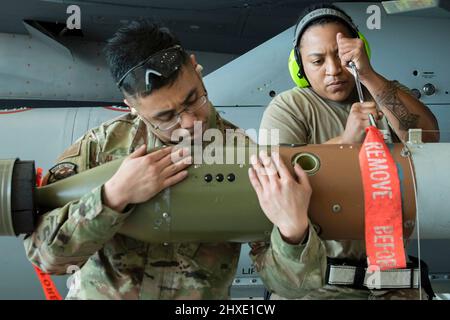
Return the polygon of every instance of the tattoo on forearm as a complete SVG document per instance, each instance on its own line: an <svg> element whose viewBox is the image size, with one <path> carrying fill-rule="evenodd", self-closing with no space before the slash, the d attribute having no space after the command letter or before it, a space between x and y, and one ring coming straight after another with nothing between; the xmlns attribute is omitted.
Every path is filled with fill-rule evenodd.
<svg viewBox="0 0 450 320"><path fill-rule="evenodd" d="M394 81L388 81L388 84L383 88L382 92L378 94L375 98L378 105L385 107L392 112L394 116L398 119L400 126L400 130L407 130L411 128L417 128L420 116L416 114L411 113L401 101L397 95L397 91L400 90L397 86Z"/></svg>

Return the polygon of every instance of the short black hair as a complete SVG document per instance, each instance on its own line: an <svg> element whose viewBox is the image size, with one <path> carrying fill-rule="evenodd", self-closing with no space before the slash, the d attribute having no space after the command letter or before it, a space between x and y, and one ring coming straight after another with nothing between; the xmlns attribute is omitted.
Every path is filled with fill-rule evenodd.
<svg viewBox="0 0 450 320"><path fill-rule="evenodd" d="M333 16L325 16L312 21L306 25L302 32L298 37L297 41L297 45L299 45L302 37L305 31L311 27L317 25L324 25L330 23L338 23L344 26L348 29L349 34L353 37L358 37L357 30L356 30L341 18ZM305 8L300 15L297 21L296 26L301 20L301 19L311 12L318 9L332 9L338 11L344 15L350 21L354 24L354 23L350 16L344 11L338 7L334 5L326 3L321 3L319 4L313 4Z"/></svg>
<svg viewBox="0 0 450 320"><path fill-rule="evenodd" d="M133 21L126 25L124 25L117 30L113 37L108 40L104 50L107 62L116 84L124 74L133 67L153 54L157 52L177 45L181 45L180 42L170 30L158 24L153 23L147 20L141 20L137 21ZM152 84L152 89L157 89L167 85L173 84L177 78L180 70L176 70L169 78L158 78ZM145 92L137 92L135 88L125 85L121 88L123 93L132 96L139 95L146 96ZM182 49L182 61L184 65L188 60L188 54Z"/></svg>

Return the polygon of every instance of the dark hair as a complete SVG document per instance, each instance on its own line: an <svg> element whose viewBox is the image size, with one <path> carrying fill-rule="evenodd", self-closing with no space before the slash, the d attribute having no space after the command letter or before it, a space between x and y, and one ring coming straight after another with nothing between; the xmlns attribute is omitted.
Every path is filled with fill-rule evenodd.
<svg viewBox="0 0 450 320"><path fill-rule="evenodd" d="M138 21L133 21L128 24L121 27L117 31L107 42L104 51L106 59L113 77L116 83L130 69L156 52L169 48L175 45L180 45L179 40L166 28L162 27L147 20L140 20ZM167 85L171 85L177 79L180 69L167 78L158 78L152 84L152 89L157 89ZM125 85L122 89L123 93L134 96L136 94L145 96L145 92L136 92L136 89ZM188 55L183 49L183 65L188 61Z"/></svg>
<svg viewBox="0 0 450 320"><path fill-rule="evenodd" d="M311 27L317 25L324 25L330 23L339 23L347 28L349 33L353 37L358 37L357 30L354 30L352 26L351 26L341 18L334 16L325 16L312 21L306 25L302 32L299 36L297 40L297 45L300 44L300 41L305 31ZM300 15L297 21L296 26L300 22L302 18L311 12L315 10L324 8L331 9L338 11L347 17L349 21L354 22L351 18L346 12L339 8L331 4L322 3L320 4L314 4L306 7Z"/></svg>

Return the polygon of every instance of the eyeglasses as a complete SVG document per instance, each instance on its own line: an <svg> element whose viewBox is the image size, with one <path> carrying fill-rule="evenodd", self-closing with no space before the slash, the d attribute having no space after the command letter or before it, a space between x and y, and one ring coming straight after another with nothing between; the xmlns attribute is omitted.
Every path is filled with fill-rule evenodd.
<svg viewBox="0 0 450 320"><path fill-rule="evenodd" d="M185 105L180 112L178 112L169 119L164 121L149 121L144 116L140 116L143 121L148 125L152 126L156 130L168 131L176 127L181 121L181 115L184 111L189 114L193 114L206 106L208 101L207 94L205 94L192 103Z"/></svg>
<svg viewBox="0 0 450 320"><path fill-rule="evenodd" d="M184 52L181 46L175 44L175 46L159 51L155 53L129 70L121 77L117 83L118 87L128 92L151 92L154 80L162 77L167 78L176 71L180 69L182 65Z"/></svg>

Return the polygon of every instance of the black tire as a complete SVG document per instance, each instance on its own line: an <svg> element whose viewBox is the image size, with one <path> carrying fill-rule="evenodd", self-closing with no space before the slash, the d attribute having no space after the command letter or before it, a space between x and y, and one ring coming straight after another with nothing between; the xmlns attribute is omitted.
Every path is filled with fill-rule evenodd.
<svg viewBox="0 0 450 320"><path fill-rule="evenodd" d="M23 234L28 234L33 232L35 228L36 218L36 212L35 207L34 194L36 179L34 161L23 161L17 160L13 168L11 196L11 212L13 225L16 235Z"/></svg>

